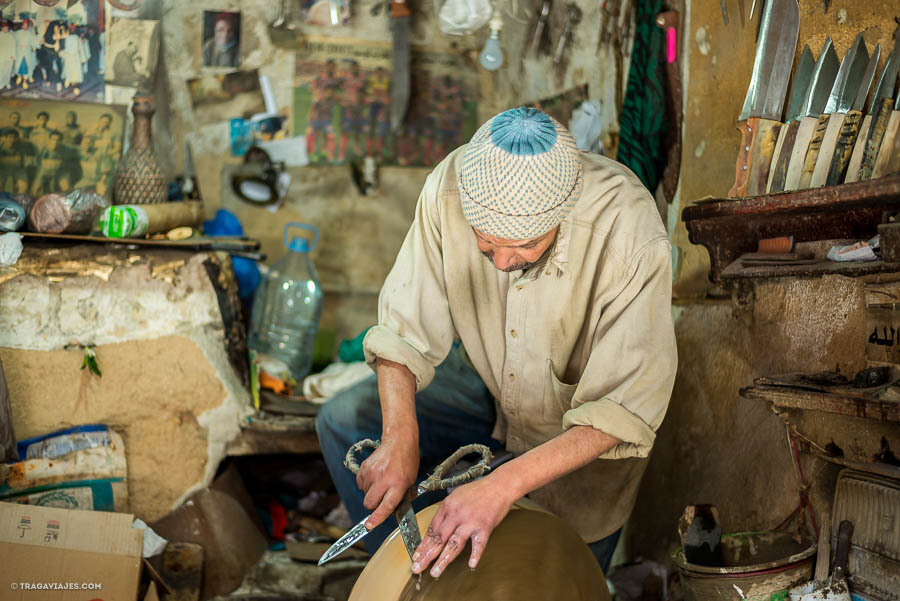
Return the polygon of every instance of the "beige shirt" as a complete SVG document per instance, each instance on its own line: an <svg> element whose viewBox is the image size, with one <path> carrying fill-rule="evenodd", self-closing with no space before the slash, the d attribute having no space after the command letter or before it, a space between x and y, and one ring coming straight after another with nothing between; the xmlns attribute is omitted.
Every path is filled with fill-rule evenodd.
<svg viewBox="0 0 900 601"><path fill-rule="evenodd" d="M570 523L588 543L604 538L623 525L633 507L641 475L669 401L676 368L676 349L671 310L671 249L652 197L628 169L597 154L582 153L584 190L569 216L561 223L556 242L543 262L524 272L505 273L495 268L478 250L473 231L462 215L456 174L463 148L448 156L428 177L418 202L414 221L379 296L379 323L368 332L363 344L370 366L377 356L406 365L415 376L419 391L433 379L434 367L446 357L456 336L460 338L473 365L498 403L498 422L494 434L516 455L542 444L574 425L592 426L624 441L590 464L531 493L530 497Z"/></svg>

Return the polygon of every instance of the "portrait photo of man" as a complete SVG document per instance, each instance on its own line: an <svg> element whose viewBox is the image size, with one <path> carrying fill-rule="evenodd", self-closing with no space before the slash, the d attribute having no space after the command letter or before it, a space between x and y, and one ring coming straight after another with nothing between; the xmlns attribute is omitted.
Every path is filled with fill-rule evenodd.
<svg viewBox="0 0 900 601"><path fill-rule="evenodd" d="M204 30L202 52L203 66L214 67L238 67L240 60L240 13L229 12L204 11Z"/></svg>

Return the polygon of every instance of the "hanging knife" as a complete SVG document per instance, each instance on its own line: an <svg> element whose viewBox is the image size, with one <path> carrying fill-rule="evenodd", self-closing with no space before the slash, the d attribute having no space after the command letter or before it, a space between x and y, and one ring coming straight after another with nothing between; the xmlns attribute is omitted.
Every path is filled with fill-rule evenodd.
<svg viewBox="0 0 900 601"><path fill-rule="evenodd" d="M390 4L391 8L392 50L392 71L390 117L391 128L392 132L396 132L401 128L407 112L410 93L410 53L409 48L410 16L411 12L405 0L391 0Z"/></svg>
<svg viewBox="0 0 900 601"><path fill-rule="evenodd" d="M866 120L871 121L868 117L863 118L863 111L874 77L875 71L880 60L881 46L876 45L865 72L856 97L853 102L851 109L846 114L832 159L826 180L826 185L835 185L844 182L854 146L861 130L861 126ZM868 125L864 127L867 134Z"/></svg>
<svg viewBox="0 0 900 601"><path fill-rule="evenodd" d="M892 145L888 146L886 142L882 145L882 149L879 155L879 159L876 163L876 172L882 159L881 155L884 154L884 168L883 173L888 174L900 172L900 132L893 139ZM892 115L900 114L900 95L899 94L896 105Z"/></svg>
<svg viewBox="0 0 900 601"><path fill-rule="evenodd" d="M834 83L840 64L831 39L828 38L817 61L808 93L804 103L794 145L792 149L784 182L783 191L797 190L809 144L819 116L823 111L828 99L829 93Z"/></svg>
<svg viewBox="0 0 900 601"><path fill-rule="evenodd" d="M898 130L900 130L900 110L895 109L891 111L880 148L873 168L872 179L878 178L891 173L888 166L891 161L896 140L900 139L898 135Z"/></svg>
<svg viewBox="0 0 900 601"><path fill-rule="evenodd" d="M811 84L815 63L810 50L807 44L802 52L793 76L784 126L780 130L778 140L776 144L766 189L767 193L779 192L783 191L785 176L792 149L795 142L803 104Z"/></svg>
<svg viewBox="0 0 900 601"><path fill-rule="evenodd" d="M738 130L743 134L736 164L735 184L729 192L730 198L764 193L774 148L781 125L782 110L799 32L799 6L796 0L770 0L766 5L761 17L761 27L750 84L738 122Z"/></svg>
<svg viewBox="0 0 900 601"><path fill-rule="evenodd" d="M877 157L892 110L893 102L893 92L897 77L900 60L900 24L894 36L894 46L883 70L873 98L871 110L872 118L858 179L863 180L871 179Z"/></svg>
<svg viewBox="0 0 900 601"><path fill-rule="evenodd" d="M844 120L858 94L869 61L868 50L860 32L844 57L839 73L825 109L827 123L809 183L808 187L818 187L825 184L836 146L838 137L841 132ZM806 159L810 160L812 152L812 147Z"/></svg>

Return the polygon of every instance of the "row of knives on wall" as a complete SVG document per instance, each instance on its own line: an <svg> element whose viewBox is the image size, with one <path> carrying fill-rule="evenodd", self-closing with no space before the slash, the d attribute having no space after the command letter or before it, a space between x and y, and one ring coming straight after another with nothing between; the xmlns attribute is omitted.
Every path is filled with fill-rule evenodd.
<svg viewBox="0 0 900 601"><path fill-rule="evenodd" d="M870 54L861 32L840 61L829 36L816 60L808 46L804 47L791 77L799 30L799 8L796 0L768 0L762 16L753 72L738 124L742 139L736 164L735 184L728 193L730 197L754 196L872 179L900 170L900 98L895 98L894 90L900 64L900 28L895 32L893 47L878 78L875 74L881 58L881 47L877 44ZM874 82L875 88L867 107L867 100Z"/></svg>

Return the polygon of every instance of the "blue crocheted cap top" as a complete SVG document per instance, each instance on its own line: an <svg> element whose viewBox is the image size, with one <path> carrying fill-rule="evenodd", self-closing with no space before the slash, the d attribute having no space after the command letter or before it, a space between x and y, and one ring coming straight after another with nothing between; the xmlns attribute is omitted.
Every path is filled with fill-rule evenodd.
<svg viewBox="0 0 900 601"><path fill-rule="evenodd" d="M494 145L514 155L534 155L546 152L553 147L557 139L557 130L549 116L535 108L518 107L504 112L494 118L491 123L491 139Z"/></svg>

